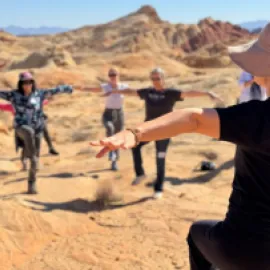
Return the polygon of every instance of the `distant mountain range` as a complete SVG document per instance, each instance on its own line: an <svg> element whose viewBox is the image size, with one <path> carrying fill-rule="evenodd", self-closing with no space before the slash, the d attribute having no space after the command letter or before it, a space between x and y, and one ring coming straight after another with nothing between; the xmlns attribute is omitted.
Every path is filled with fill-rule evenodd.
<svg viewBox="0 0 270 270"><path fill-rule="evenodd" d="M1 28L0 29L1 29L14 35L20 36L27 35L40 35L55 34L65 32L71 30L67 28L55 27L51 27L43 26L35 28L26 28L13 25L10 26Z"/></svg>
<svg viewBox="0 0 270 270"><path fill-rule="evenodd" d="M1 28L5 31L17 36L30 35L39 35L56 34L64 32L71 30L71 29L59 27L53 27L43 26L35 28L26 28L18 26L13 25L9 25L11 26ZM239 24L242 28L245 28L251 32L255 31L256 32L260 31L260 29L264 27L269 21L265 20L258 20L254 21L246 22Z"/></svg>
<svg viewBox="0 0 270 270"><path fill-rule="evenodd" d="M250 31L251 32L257 31L255 32L259 31L258 30L263 28L269 21L265 20L258 20L254 21L246 22L240 24L241 27L246 29Z"/></svg>

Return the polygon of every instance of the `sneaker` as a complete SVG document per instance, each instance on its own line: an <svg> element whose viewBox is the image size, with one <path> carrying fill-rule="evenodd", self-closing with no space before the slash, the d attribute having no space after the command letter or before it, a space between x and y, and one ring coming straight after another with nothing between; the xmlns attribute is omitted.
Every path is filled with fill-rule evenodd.
<svg viewBox="0 0 270 270"><path fill-rule="evenodd" d="M141 183L146 177L146 175L140 175L142 176L138 176L133 180L132 185L137 185Z"/></svg>
<svg viewBox="0 0 270 270"><path fill-rule="evenodd" d="M32 195L37 194L36 186L36 182L34 181L29 181L28 184L28 190L27 194L28 194Z"/></svg>
<svg viewBox="0 0 270 270"><path fill-rule="evenodd" d="M162 198L163 196L163 192L161 191L156 191L153 196L154 197L152 198L157 200Z"/></svg>
<svg viewBox="0 0 270 270"><path fill-rule="evenodd" d="M111 168L112 171L118 171L117 161L116 163L116 161L112 161Z"/></svg>
<svg viewBox="0 0 270 270"><path fill-rule="evenodd" d="M55 156L59 155L59 152L58 152L53 148L49 150L49 154L53 155L57 155Z"/></svg>

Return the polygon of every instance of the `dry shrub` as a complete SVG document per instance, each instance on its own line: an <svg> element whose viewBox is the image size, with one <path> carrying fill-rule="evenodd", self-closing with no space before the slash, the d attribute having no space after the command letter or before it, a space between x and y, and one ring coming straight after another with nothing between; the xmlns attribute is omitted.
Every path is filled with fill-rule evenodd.
<svg viewBox="0 0 270 270"><path fill-rule="evenodd" d="M96 192L95 197L95 201L101 206L105 206L118 202L122 201L122 196L116 192L115 187L112 182L113 181L108 180L104 180L100 182L99 183Z"/></svg>

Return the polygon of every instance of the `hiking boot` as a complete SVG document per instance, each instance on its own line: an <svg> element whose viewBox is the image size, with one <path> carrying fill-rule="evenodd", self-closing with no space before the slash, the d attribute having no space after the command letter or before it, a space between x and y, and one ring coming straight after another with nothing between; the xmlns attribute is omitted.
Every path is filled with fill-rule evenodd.
<svg viewBox="0 0 270 270"><path fill-rule="evenodd" d="M36 183L35 181L29 181L28 184L28 189L27 194L32 195L37 194Z"/></svg>
<svg viewBox="0 0 270 270"><path fill-rule="evenodd" d="M118 169L117 162L115 161L113 161L111 165L111 170L114 171L118 171Z"/></svg>
<svg viewBox="0 0 270 270"><path fill-rule="evenodd" d="M49 150L49 154L57 156L58 154L59 156L59 152L57 152L54 148L52 148Z"/></svg>

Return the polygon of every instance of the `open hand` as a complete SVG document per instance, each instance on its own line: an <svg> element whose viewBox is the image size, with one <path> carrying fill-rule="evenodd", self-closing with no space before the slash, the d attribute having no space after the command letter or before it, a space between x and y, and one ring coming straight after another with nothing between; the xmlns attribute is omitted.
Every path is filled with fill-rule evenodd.
<svg viewBox="0 0 270 270"><path fill-rule="evenodd" d="M102 148L95 157L100 158L107 154L108 152L113 151L117 149L128 149L134 147L136 144L136 139L134 135L131 131L125 130L123 131L118 133L113 136L103 139L99 141L94 141L90 142L91 147L92 146L101 146Z"/></svg>

